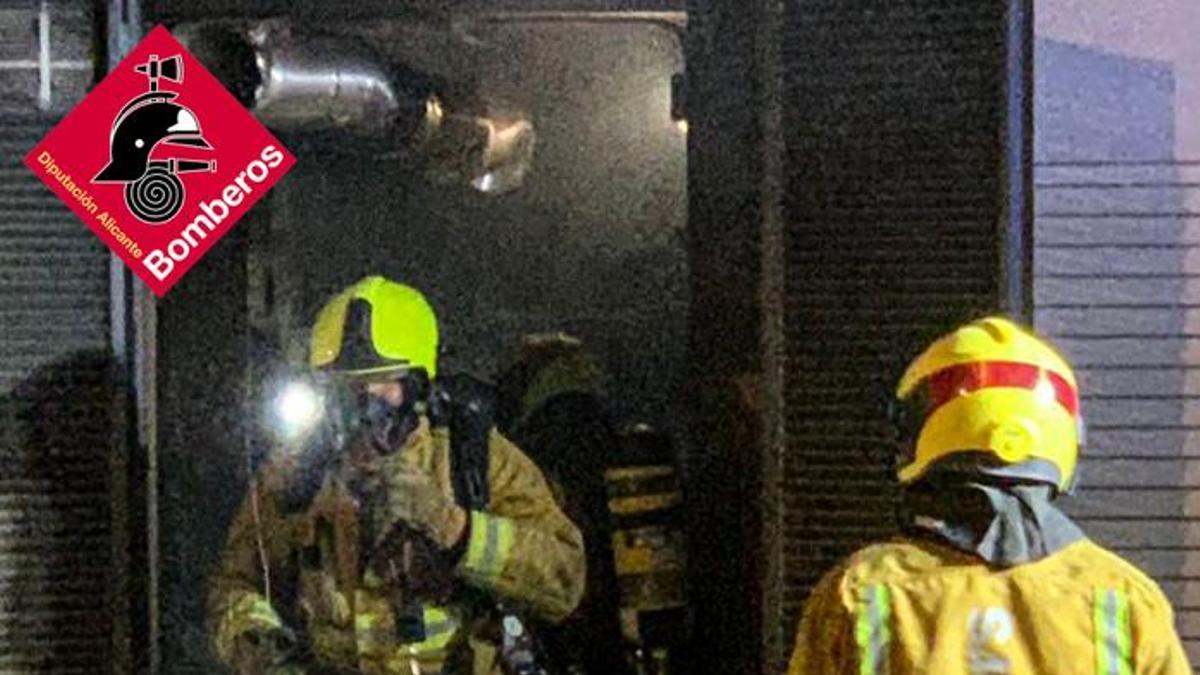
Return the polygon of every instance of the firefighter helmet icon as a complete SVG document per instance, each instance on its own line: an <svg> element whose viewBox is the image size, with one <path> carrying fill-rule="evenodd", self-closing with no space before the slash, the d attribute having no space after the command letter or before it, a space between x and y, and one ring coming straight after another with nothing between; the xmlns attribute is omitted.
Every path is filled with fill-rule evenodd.
<svg viewBox="0 0 1200 675"><path fill-rule="evenodd" d="M123 107L113 124L110 139L110 161L92 180L97 183L125 183L124 193L126 205L135 216L146 223L155 224L166 222L175 216L183 206L185 191L178 174L190 172L216 170L216 160L203 161L175 158L151 157L151 153L162 144L213 149L202 135L198 118L194 112L175 102L179 92L159 91L159 78L176 83L183 82L183 64L180 56L176 55L160 61L156 55L151 55L148 61L134 68L149 79L149 91L133 98Z"/></svg>

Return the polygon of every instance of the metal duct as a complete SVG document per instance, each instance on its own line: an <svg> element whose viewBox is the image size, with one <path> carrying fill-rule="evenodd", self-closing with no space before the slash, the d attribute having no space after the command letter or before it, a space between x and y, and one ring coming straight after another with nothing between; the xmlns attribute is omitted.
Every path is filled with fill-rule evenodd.
<svg viewBox="0 0 1200 675"><path fill-rule="evenodd" d="M372 138L384 138L425 120L428 95L403 86L386 69L381 58L361 42L352 38L295 34L287 24L269 21L242 28L219 24L200 24L183 27L177 33L185 44L262 122L275 129L291 132L341 130Z"/></svg>
<svg viewBox="0 0 1200 675"><path fill-rule="evenodd" d="M420 124L426 117L428 94L424 95L396 83L382 65L381 60L364 46L352 40L314 37L296 38L289 30L261 24L248 33L254 49L259 80L254 95L254 111L267 125L296 130L333 127L375 137L388 135L397 130L408 131Z"/></svg>
<svg viewBox="0 0 1200 675"><path fill-rule="evenodd" d="M503 193L520 186L532 161L534 135L532 124L520 114L497 120L479 109L479 102L457 106L442 100L431 79L401 65L390 65L366 44L350 36L322 36L295 32L288 23L270 20L246 28L217 23L195 24L178 28L176 35L261 121L277 131L297 133L346 132L352 138L341 146L350 151L382 152L423 162L429 176L441 182L467 183L486 193Z"/></svg>

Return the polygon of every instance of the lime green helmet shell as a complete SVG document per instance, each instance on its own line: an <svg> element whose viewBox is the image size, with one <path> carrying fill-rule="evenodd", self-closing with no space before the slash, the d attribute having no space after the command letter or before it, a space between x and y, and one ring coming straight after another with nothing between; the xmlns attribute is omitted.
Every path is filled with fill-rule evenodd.
<svg viewBox="0 0 1200 675"><path fill-rule="evenodd" d="M438 327L435 313L423 294L414 288L379 276L368 276L338 293L321 308L314 323L311 337L309 362L311 367L352 376L364 376L423 369L431 380L436 376L436 361L438 350Z"/></svg>

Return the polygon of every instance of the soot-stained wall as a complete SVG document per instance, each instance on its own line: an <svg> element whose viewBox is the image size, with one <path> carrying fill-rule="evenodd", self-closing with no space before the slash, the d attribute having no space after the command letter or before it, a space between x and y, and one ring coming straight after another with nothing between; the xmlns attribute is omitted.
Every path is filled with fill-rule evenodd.
<svg viewBox="0 0 1200 675"><path fill-rule="evenodd" d="M220 671L212 660L204 622L207 577L218 559L227 526L249 483L245 456L245 383L247 334L245 304L246 275L245 234L253 225L254 213L224 238L159 302L157 346L158 374L157 523L149 524L157 530L157 564L159 640L157 646L163 675L194 675Z"/></svg>

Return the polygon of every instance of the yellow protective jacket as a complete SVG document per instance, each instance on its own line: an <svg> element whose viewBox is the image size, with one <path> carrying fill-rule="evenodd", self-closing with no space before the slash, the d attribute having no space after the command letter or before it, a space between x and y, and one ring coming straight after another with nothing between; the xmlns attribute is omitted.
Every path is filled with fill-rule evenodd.
<svg viewBox="0 0 1200 675"><path fill-rule="evenodd" d="M805 607L788 675L911 673L946 675L986 673L1028 675L1193 675L1175 629L1170 605L1156 584L1131 564L1084 538L1041 560L1010 568L992 568L977 558L933 542L902 538L863 549L822 578Z"/></svg>
<svg viewBox="0 0 1200 675"><path fill-rule="evenodd" d="M359 514L353 498L341 482L328 478L308 509L290 516L281 511L278 497L283 469L269 467L260 474L258 497L249 496L232 524L223 556L211 578L208 602L209 629L217 659L233 668L237 637L250 628L285 625L303 629L316 662L322 668L365 675L405 675L441 672L448 658L474 665L459 668L480 675L499 672L495 647L478 634L488 628L449 592L459 579L541 619L559 622L574 610L582 594L586 572L581 534L555 503L539 469L514 445L493 429L489 441L490 504L486 512L472 512L467 549L454 571L426 564L426 578L405 580L409 590L423 605L426 640L417 644L402 644L397 637L392 599L395 590L370 570L360 570ZM452 495L448 431L423 421L402 452L410 453L417 464L432 475L447 495ZM272 602L266 602L262 557L268 560Z"/></svg>

